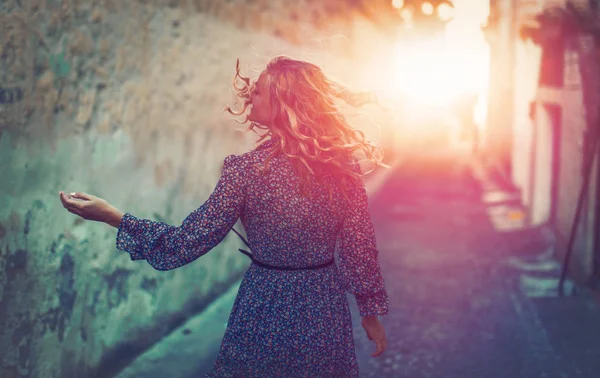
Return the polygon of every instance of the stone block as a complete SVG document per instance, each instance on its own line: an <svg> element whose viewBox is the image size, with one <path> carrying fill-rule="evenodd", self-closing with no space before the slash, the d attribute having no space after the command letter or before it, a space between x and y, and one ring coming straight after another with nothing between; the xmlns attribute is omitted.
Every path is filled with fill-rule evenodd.
<svg viewBox="0 0 600 378"><path fill-rule="evenodd" d="M95 23L100 23L104 19L105 15L103 10L101 8L97 7L96 7L91 11L89 19L91 23L92 22Z"/></svg>
<svg viewBox="0 0 600 378"><path fill-rule="evenodd" d="M78 112L75 120L77 124L81 125L85 125L90 119L96 102L96 92L97 91L93 90L82 94L79 103Z"/></svg>
<svg viewBox="0 0 600 378"><path fill-rule="evenodd" d="M94 47L94 41L89 34L87 30L76 30L73 34L69 40L69 51L71 56L80 55L88 55L93 51Z"/></svg>

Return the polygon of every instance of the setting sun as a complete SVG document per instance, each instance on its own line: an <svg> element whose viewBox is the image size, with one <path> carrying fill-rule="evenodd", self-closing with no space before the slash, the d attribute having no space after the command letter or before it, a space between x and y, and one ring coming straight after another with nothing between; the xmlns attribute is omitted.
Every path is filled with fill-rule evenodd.
<svg viewBox="0 0 600 378"><path fill-rule="evenodd" d="M487 93L489 85L489 48L480 27L486 20L489 13L489 5L477 0L456 0L454 9L445 3L436 8L429 1L422 4L422 13L431 14L436 13L440 19L453 18L447 24L445 32L434 35L424 34L407 38L405 34L400 34L393 51L392 61L389 67L389 74L384 86L379 89L390 97L408 98L411 102L426 103L432 106L447 105L458 97L465 94L476 94L479 99L474 118L480 126L485 120L487 104ZM400 5L401 1L393 1L394 6ZM404 22L412 22L409 18Z"/></svg>

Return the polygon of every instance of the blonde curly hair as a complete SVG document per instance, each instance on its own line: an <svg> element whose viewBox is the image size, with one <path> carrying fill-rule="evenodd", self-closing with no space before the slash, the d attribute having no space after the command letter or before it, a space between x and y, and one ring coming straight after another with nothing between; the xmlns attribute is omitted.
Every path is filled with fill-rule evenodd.
<svg viewBox="0 0 600 378"><path fill-rule="evenodd" d="M343 196L350 202L347 192L348 184L373 171L372 169L363 175L358 164L352 156L356 150L364 151L366 158L379 166L391 168L383 162L383 151L380 146L367 140L363 132L350 126L336 104L336 100L341 99L347 103L356 107L376 100L375 96L368 92L353 92L341 84L327 77L317 65L304 61L296 60L283 56L277 56L269 61L265 70L268 78L273 123L268 126L253 122L245 131L257 129L269 130L256 142L259 143L269 136L280 141L271 147L262 172L268 172L270 160L280 152L289 158L300 177L300 191L303 196L308 197L308 185L314 179L319 180L327 173L331 174L341 181ZM224 109L236 116L243 115L251 102L251 98L256 82L240 75L239 58L236 64L236 74L233 80L233 86L236 93L243 101L241 108L235 111L228 106ZM331 202L333 188L329 187L329 198ZM249 121L247 114L245 120L237 122L244 124ZM238 86L240 80L242 85Z"/></svg>

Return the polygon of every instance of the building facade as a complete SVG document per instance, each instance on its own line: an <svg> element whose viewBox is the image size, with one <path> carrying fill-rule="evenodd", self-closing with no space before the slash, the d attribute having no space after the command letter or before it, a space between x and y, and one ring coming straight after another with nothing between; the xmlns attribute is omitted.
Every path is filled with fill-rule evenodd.
<svg viewBox="0 0 600 378"><path fill-rule="evenodd" d="M495 161L493 165L520 194L522 203L527 211L527 227L543 227L551 231L556 247L556 258L562 263L571 249L568 263L570 275L579 281L591 284L598 280L600 219L598 209L600 192L597 148L593 154L595 131L598 127L598 70L596 52L593 36L580 32L567 34L556 28L557 37L533 21L536 16L549 9L565 8L565 1L521 0L497 0L490 3L495 27L489 31L491 48L496 56L507 55L497 60L492 59L489 120L487 134L488 159ZM536 29L550 36L541 40L529 37L522 31ZM587 0L580 0L571 2L589 14L593 12ZM577 211L580 196L581 210Z"/></svg>

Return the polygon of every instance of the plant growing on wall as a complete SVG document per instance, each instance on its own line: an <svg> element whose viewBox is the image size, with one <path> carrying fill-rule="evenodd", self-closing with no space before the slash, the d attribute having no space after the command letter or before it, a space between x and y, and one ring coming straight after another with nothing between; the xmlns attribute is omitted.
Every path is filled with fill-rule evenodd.
<svg viewBox="0 0 600 378"><path fill-rule="evenodd" d="M600 40L600 22L597 18L593 8L589 8L576 5L569 1L567 1L564 7L555 6L547 8L522 24L519 29L519 35L522 40L530 40L534 43L543 46L549 46L561 40L582 34L589 34L593 36L597 47Z"/></svg>

